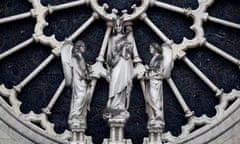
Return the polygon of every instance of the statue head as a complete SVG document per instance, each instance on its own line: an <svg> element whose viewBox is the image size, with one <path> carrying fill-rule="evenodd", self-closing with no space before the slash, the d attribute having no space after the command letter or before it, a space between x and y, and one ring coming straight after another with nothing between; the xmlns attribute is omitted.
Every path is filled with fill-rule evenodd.
<svg viewBox="0 0 240 144"><path fill-rule="evenodd" d="M85 44L82 40L78 40L74 45L73 49L73 53L77 54L78 53L83 53L85 50Z"/></svg>
<svg viewBox="0 0 240 144"><path fill-rule="evenodd" d="M123 18L122 17L118 17L112 21L114 21L114 31L117 33L121 33L123 29Z"/></svg>
<svg viewBox="0 0 240 144"><path fill-rule="evenodd" d="M162 48L158 43L154 42L152 44L151 42L149 49L150 47L150 53L153 54L157 54L155 53L162 54Z"/></svg>

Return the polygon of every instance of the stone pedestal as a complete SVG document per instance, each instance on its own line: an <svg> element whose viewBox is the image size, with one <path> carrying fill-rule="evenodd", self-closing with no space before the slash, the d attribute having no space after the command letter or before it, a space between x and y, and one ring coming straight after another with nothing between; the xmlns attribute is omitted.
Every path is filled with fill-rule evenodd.
<svg viewBox="0 0 240 144"><path fill-rule="evenodd" d="M164 127L164 123L161 121L154 121L152 122L151 122L148 124L149 136L148 138L144 138L144 140L143 144L163 144L163 140L164 141L162 136Z"/></svg>
<svg viewBox="0 0 240 144"><path fill-rule="evenodd" d="M103 144L132 144L132 141L129 139L124 139L124 127L126 123L127 119L128 118L110 118L109 120L108 118L108 123L110 127L110 138L108 139L104 139L104 140Z"/></svg>
<svg viewBox="0 0 240 144"><path fill-rule="evenodd" d="M93 144L92 139L92 137L91 136L87 136L85 135L86 125L85 121L81 121L80 123L75 123L73 122L70 126L72 133L72 138L70 144Z"/></svg>

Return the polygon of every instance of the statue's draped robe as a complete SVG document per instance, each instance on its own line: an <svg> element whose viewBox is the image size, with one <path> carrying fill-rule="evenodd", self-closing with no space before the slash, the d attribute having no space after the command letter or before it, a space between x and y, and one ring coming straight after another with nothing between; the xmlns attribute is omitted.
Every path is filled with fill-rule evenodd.
<svg viewBox="0 0 240 144"><path fill-rule="evenodd" d="M132 51L133 51L131 46L131 50L127 50L126 47L123 46L126 41L127 40L123 40L124 35L122 34L118 34L111 37L109 43L108 47L107 60L110 68L110 80L109 99L107 105L108 108L112 109L125 110L128 108L130 99L130 94L132 86L133 72Z"/></svg>
<svg viewBox="0 0 240 144"><path fill-rule="evenodd" d="M63 47L61 52L63 68L65 77L66 85L71 85L72 89L72 96L70 112L69 117L69 123L80 123L80 121L84 121L86 119L88 104L88 85L87 85L85 73L86 69L86 64L82 55L80 54L72 54L72 46L65 46L67 47Z"/></svg>
<svg viewBox="0 0 240 144"><path fill-rule="evenodd" d="M150 63L150 68L148 74L148 80L146 84L146 92L148 95L148 101L146 104L146 111L149 116L150 121L151 120L155 120L156 118L164 120L163 119L163 85L162 81L163 77L163 63L162 56L158 55L153 57Z"/></svg>
<svg viewBox="0 0 240 144"><path fill-rule="evenodd" d="M77 55L76 57L72 57L72 61L73 65L72 70L73 77L72 82L72 98L70 114L70 119L72 119L75 117L77 117L77 119L84 119L86 118L87 110L88 95L87 94L87 84L85 78L86 78L84 74L84 69L82 69L79 67L80 63L85 64L84 60L81 55Z"/></svg>

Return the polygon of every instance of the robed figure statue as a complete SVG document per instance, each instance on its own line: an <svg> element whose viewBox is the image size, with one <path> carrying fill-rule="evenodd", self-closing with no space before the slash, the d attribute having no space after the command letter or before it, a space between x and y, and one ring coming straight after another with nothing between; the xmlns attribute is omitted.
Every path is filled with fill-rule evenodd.
<svg viewBox="0 0 240 144"><path fill-rule="evenodd" d="M147 69L146 76L146 105L146 112L148 115L149 119L148 123L148 127L159 127L163 128L164 126L164 120L163 99L163 79L167 78L170 76L173 65L172 52L168 45L164 43L161 47L158 43L154 43L150 44L150 52L153 56Z"/></svg>
<svg viewBox="0 0 240 144"><path fill-rule="evenodd" d="M72 90L72 96L70 112L69 117L69 124L70 128L73 132L86 129L86 120L87 110L89 106L90 102L90 89L89 78L89 74L86 62L85 61L82 54L85 50L85 43L79 40L74 45L70 42L66 41L63 45L61 49L61 56L63 68L65 79L66 86L71 86Z"/></svg>
<svg viewBox="0 0 240 144"><path fill-rule="evenodd" d="M128 117L129 114L128 114L127 110L129 106L131 90L132 88L132 80L134 75L133 68L133 48L134 44L130 41L128 40L129 38L129 32L125 32L123 26L121 19L121 18L114 20L114 28L108 44L107 61L109 85L109 96L106 110L108 114L109 112L109 117L114 117L118 116L123 117Z"/></svg>

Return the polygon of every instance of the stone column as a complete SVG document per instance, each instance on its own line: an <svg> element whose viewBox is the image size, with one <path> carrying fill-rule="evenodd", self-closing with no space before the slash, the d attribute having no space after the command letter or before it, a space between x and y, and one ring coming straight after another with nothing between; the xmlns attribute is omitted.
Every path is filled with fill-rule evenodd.
<svg viewBox="0 0 240 144"><path fill-rule="evenodd" d="M110 128L110 138L108 139L104 139L104 140L103 144L132 144L132 141L129 139L124 139L124 127L128 119L128 117L123 117L119 116L117 117L113 117L108 119L108 123Z"/></svg>
<svg viewBox="0 0 240 144"><path fill-rule="evenodd" d="M143 144L163 144L164 139L163 138L162 136L164 128L164 122L160 120L155 120L157 121L153 121L148 124L149 136L148 138L144 138L144 140Z"/></svg>
<svg viewBox="0 0 240 144"><path fill-rule="evenodd" d="M92 139L92 137L90 136L86 136L85 134L86 126L87 128L85 120L84 120L79 123L75 123L73 122L70 126L72 133L72 138L70 144L93 144Z"/></svg>

